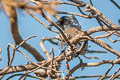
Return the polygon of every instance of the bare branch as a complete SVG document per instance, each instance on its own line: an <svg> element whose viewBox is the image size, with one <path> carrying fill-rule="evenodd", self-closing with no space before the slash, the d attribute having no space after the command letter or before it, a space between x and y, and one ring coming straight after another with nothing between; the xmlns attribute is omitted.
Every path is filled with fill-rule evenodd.
<svg viewBox="0 0 120 80"><path fill-rule="evenodd" d="M9 0L8 1L7 3L7 0L5 0L4 2L3 0L4 8L5 11L9 17L10 24L10 28L13 39L16 45L20 44L23 40L19 32L17 20L16 8L13 6L9 4L8 5ZM40 61L44 60L44 59L37 50L27 43L26 42L22 45L20 46L22 47L32 54L35 58L36 60Z"/></svg>
<svg viewBox="0 0 120 80"><path fill-rule="evenodd" d="M26 12L34 19L42 25L47 29L53 32L57 33L59 32L55 31L48 27L48 26L35 16L29 11L25 9Z"/></svg>
<svg viewBox="0 0 120 80"><path fill-rule="evenodd" d="M102 76L99 80L102 80L107 77L108 74L112 69L114 65L115 64L111 64L110 68L109 68L105 74L103 75Z"/></svg>
<svg viewBox="0 0 120 80"><path fill-rule="evenodd" d="M120 71L120 66L110 78L110 80L114 80L116 78L116 74Z"/></svg>
<svg viewBox="0 0 120 80"><path fill-rule="evenodd" d="M113 30L119 31L120 30L120 26L114 26L116 25L112 26L113 27L109 28L106 26L100 27L102 26L94 27L93 27L87 30L87 34L90 34L88 35L95 33L95 32L108 31L115 31ZM111 30L111 28L112 28L112 29Z"/></svg>
<svg viewBox="0 0 120 80"><path fill-rule="evenodd" d="M42 49L44 53L48 59L49 61L50 57L50 56L43 44L45 40L44 38L40 40L40 46Z"/></svg>

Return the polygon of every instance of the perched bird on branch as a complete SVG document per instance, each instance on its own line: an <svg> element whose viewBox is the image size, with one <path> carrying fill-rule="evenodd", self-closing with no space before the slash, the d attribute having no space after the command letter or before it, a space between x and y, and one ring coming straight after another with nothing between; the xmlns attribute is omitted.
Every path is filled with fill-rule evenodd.
<svg viewBox="0 0 120 80"><path fill-rule="evenodd" d="M70 40L74 38L77 34L81 34L82 31L81 26L78 21L75 17L76 16L71 15L73 16L63 16L56 22L55 23L60 26L60 27L67 36L68 40ZM86 51L87 53L88 45L88 41L86 40L83 45L83 47L84 45L83 50L80 54L85 55ZM59 42L60 50L63 52L64 51L66 47L66 43L62 41ZM80 47L81 46L81 42L78 43L74 45L76 45L76 46Z"/></svg>

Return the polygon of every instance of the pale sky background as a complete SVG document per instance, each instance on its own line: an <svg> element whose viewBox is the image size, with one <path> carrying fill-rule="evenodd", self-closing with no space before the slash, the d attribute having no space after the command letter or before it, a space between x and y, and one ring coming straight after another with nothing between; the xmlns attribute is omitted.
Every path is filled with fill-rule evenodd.
<svg viewBox="0 0 120 80"><path fill-rule="evenodd" d="M23 11L22 10L18 10L18 21L20 33L21 34L23 39L27 38L28 37L33 35L37 35L37 37L33 38L28 41L27 42L32 45L45 57L44 53L43 52L40 47L39 42L40 44L40 39L45 36L47 37L51 37L56 36L56 34L51 32L46 29L39 23L33 19ZM1 9L0 14L0 27L1 25L0 34L0 47L2 48L2 52L1 54L2 60L0 63L0 68L3 68L7 66L7 47L8 43L10 43L14 44L13 40L10 33L9 25L9 21L4 12ZM116 24L118 24L117 20L120 19L120 9L119 9L115 6L108 0L92 0L95 7L100 11L109 19ZM73 76L77 75L81 76L82 75L101 75L105 73L108 69L110 65L109 64L105 64L97 67L91 67L85 68L82 72L81 69L77 70L73 75ZM90 59L92 60L84 59L81 55L81 57L83 60L83 62L98 62L102 60L113 60L117 57L109 52L106 54L86 54L89 56L95 56L99 57L99 60ZM82 26L83 31L84 30L87 30L92 27L98 26L98 25L95 19L86 19L81 17L77 17L77 18ZM25 59L24 56L17 52L16 53L15 58L12 66L25 64L29 61ZM78 13L80 13L79 12L76 7L64 6L63 4L62 6L58 6L57 8L62 11L67 11L71 12L72 11ZM48 42L45 42L46 47L48 51L52 48L54 48L55 54L56 55L58 56L59 55L59 51L57 46L55 46ZM120 51L119 47L120 43L118 42L114 44L109 41L105 39L102 40L104 40L114 48L119 51ZM101 48L95 44L91 42L89 42L89 45L91 45L90 50L103 50L105 49ZM79 63L78 58L74 58L69 64L70 64L71 68L78 64ZM35 63L36 61L28 52L21 48L19 49L25 52L27 56L29 56ZM42 18L41 15L37 15L39 14L35 15L42 20L48 25L50 24ZM114 74L113 73L119 66L120 65L116 65L111 71L110 74ZM93 78L89 79L85 78L86 79L78 79L81 80L96 80L99 78ZM120 0L115 0L119 5L120 5ZM89 0L83 0L86 2L89 4ZM66 69L64 68L66 67L62 68L60 69L62 70ZM63 14L59 15L59 16L63 16L65 14L61 15ZM34 79L29 79L32 80L36 80ZM114 39L117 39L114 37L113 35ZM100 33L96 34L99 35ZM16 79L15 77L13 80ZM63 64L64 66L64 61ZM5 78L3 79L5 80ZM93 35L94 37L94 34Z"/></svg>

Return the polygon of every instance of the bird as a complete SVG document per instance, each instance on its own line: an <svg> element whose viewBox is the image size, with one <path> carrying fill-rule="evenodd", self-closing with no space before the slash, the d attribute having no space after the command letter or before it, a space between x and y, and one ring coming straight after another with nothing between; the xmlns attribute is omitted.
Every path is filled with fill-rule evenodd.
<svg viewBox="0 0 120 80"><path fill-rule="evenodd" d="M58 19L59 20L55 22L61 29L63 31L67 38L69 40L73 39L77 34L81 34L82 33L81 24L80 26L79 22L74 15L70 16L62 16L62 17ZM84 55L87 53L88 47L88 40L83 41L85 42L79 42L72 45L73 47L74 45L76 49L76 46L78 50L82 45L83 47L83 48L81 52L76 54L75 53L75 57L77 57L79 59L80 63L83 63L83 61L79 56L79 54L85 56L83 57L88 58L88 57ZM65 51L69 51L70 48L68 48L69 46L68 47L65 41L60 41L59 40L58 45L60 49L60 54L64 53ZM66 64L67 66L68 65L67 67L66 65L67 69L69 72L69 64L68 64L66 60ZM84 66L80 69L83 70L85 67ZM52 27L52 24L51 25Z"/></svg>
<svg viewBox="0 0 120 80"><path fill-rule="evenodd" d="M71 37L68 37L68 40L70 40L76 36L76 35L81 33L82 32L81 25L80 26L79 22L74 15L70 16L62 16L62 17L58 19L59 20L55 22L59 27L60 25L60 27L64 33L68 35L69 36ZM87 53L88 45L88 40L86 40L83 45L83 51L79 54L85 55ZM60 48L62 54L63 50L64 52L66 48L66 43L61 41L59 41L59 44L58 44ZM80 41L77 45L80 47L81 46L81 42Z"/></svg>

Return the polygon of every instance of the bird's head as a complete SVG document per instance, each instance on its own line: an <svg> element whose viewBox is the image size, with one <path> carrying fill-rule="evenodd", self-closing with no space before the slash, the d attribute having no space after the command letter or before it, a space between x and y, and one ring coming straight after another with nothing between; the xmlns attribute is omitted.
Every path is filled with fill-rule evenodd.
<svg viewBox="0 0 120 80"><path fill-rule="evenodd" d="M81 28L79 23L77 19L76 20L75 16L71 15L73 16L63 16L56 22L54 22L62 28L62 30L65 30L70 27L77 27Z"/></svg>

